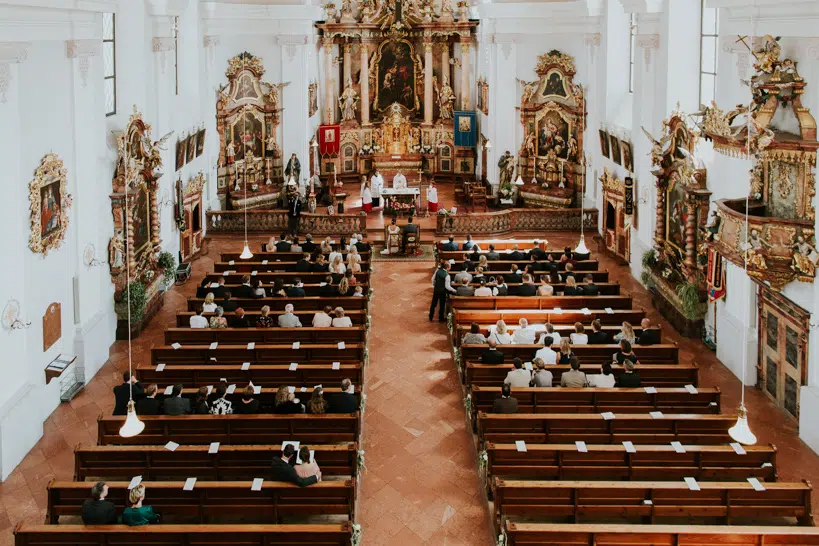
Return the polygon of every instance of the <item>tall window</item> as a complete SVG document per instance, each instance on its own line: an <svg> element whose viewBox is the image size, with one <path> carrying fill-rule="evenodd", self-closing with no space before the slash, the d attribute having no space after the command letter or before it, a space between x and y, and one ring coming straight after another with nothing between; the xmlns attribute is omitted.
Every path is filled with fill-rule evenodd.
<svg viewBox="0 0 819 546"><path fill-rule="evenodd" d="M718 8L705 8L705 0L702 0L700 63L700 103L708 105L715 99L716 89L717 61L718 18Z"/></svg>
<svg viewBox="0 0 819 546"><path fill-rule="evenodd" d="M115 54L116 50L115 43L115 13L103 13L103 46L104 80L105 110L107 116L116 115L116 67Z"/></svg>
<svg viewBox="0 0 819 546"><path fill-rule="evenodd" d="M179 95L179 62L178 47L179 39L178 41L179 33L179 18L177 15L174 19L173 28L174 50L174 67L175 89L175 95Z"/></svg>
<svg viewBox="0 0 819 546"><path fill-rule="evenodd" d="M630 14L629 25L629 93L633 93L634 89L634 73L635 64L634 64L636 45L636 14Z"/></svg>

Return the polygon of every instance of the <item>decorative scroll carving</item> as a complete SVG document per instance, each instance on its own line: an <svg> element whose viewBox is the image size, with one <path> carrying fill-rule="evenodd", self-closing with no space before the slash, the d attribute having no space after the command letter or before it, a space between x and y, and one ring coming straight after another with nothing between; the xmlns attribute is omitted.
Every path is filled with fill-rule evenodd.
<svg viewBox="0 0 819 546"><path fill-rule="evenodd" d="M584 229L597 229L598 209L569 209L555 210L517 209L508 209L500 212L478 213L473 213L466 215L448 215L441 214L437 215L436 235L461 234L468 234L486 236L508 234L517 231L580 231L581 213Z"/></svg>
<svg viewBox="0 0 819 546"><path fill-rule="evenodd" d="M49 251L58 249L61 245L69 224L68 210L72 204L72 196L67 193L67 175L61 159L55 153L49 153L42 159L41 164L35 172L34 179L29 183L30 227L29 247L32 251L46 256Z"/></svg>

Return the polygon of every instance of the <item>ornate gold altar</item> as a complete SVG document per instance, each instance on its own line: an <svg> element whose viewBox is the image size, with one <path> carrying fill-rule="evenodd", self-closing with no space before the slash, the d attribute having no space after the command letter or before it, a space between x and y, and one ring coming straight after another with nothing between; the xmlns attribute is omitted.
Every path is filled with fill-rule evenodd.
<svg viewBox="0 0 819 546"><path fill-rule="evenodd" d="M282 170L282 153L278 143L277 130L280 120L280 86L262 81L265 70L261 58L245 52L229 60L226 75L228 84L220 88L217 103L217 127L220 137L220 151L217 192L224 208L232 209L251 208L275 208L284 181Z"/></svg>
<svg viewBox="0 0 819 546"><path fill-rule="evenodd" d="M426 0L401 0L373 3L369 0L345 0L338 11L328 4L326 20L315 24L322 38L326 62L321 93L324 97L323 124L340 123L341 130L338 154L323 156L319 162L321 175L356 179L377 167L388 185L399 170L411 184L420 178L420 171L436 175L475 174L475 148L455 146L453 128L454 110L474 110L474 103L470 97L469 56L473 33L478 23L467 19L465 8L454 14L450 1L445 1L439 10ZM453 64L461 66L461 94L457 97L453 90ZM344 82L342 91L336 97L334 87L327 82ZM461 47L461 59L457 59L452 48ZM330 61L339 58L338 67Z"/></svg>
<svg viewBox="0 0 819 546"><path fill-rule="evenodd" d="M749 233L745 229L746 212L745 197L717 201L717 210L721 219L712 244L723 257L743 268L747 255L749 275L777 291L793 280L813 282L816 264L819 260L814 238L815 208L810 204L815 192L816 151L819 146L816 137L816 123L808 108L802 106L801 99L807 84L797 72L795 63L789 59L780 59L780 46L774 37L768 35L754 40L755 74L750 81L753 97L750 120L747 106L724 112L714 103L702 112L704 133L713 140L716 151L734 157L750 157L755 165L750 173L750 201L748 209Z"/></svg>

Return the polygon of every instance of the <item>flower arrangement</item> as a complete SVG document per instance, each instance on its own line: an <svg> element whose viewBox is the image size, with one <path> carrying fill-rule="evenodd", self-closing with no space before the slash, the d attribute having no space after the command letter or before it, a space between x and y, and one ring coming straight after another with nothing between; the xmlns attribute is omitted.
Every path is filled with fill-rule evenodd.
<svg viewBox="0 0 819 546"><path fill-rule="evenodd" d="M504 199L508 199L512 197L514 190L513 186L511 184L507 184L500 187L498 191L500 196Z"/></svg>
<svg viewBox="0 0 819 546"><path fill-rule="evenodd" d="M381 147L375 143L370 145L366 145L362 146L359 152L360 155L377 153L381 151Z"/></svg>
<svg viewBox="0 0 819 546"><path fill-rule="evenodd" d="M415 214L415 206L414 202L393 202L390 207L385 209L384 214L398 214L405 213L411 216Z"/></svg>
<svg viewBox="0 0 819 546"><path fill-rule="evenodd" d="M429 154L433 153L434 149L433 146L429 145L420 145L419 148L420 152L424 154Z"/></svg>

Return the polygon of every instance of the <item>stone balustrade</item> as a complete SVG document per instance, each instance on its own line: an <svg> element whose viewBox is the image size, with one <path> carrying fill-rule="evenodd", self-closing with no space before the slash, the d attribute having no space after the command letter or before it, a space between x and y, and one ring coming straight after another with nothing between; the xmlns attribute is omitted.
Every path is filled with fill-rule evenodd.
<svg viewBox="0 0 819 546"><path fill-rule="evenodd" d="M354 233L359 233L366 230L366 216L355 214L336 214L331 216L325 213L302 213L299 220L299 232L317 235L350 235ZM267 232L280 232L288 229L288 221L287 212L283 210L247 210L247 231L252 233ZM209 211L206 213L208 233L243 233L245 228L245 211Z"/></svg>
<svg viewBox="0 0 819 546"><path fill-rule="evenodd" d="M590 230L590 235L597 232L598 218L598 209L526 209L509 209L504 211L494 212L447 215L437 215L436 235L461 234L470 234L474 236L490 236L507 234L517 231L521 232L534 231L579 231L581 214L583 218L584 229Z"/></svg>

